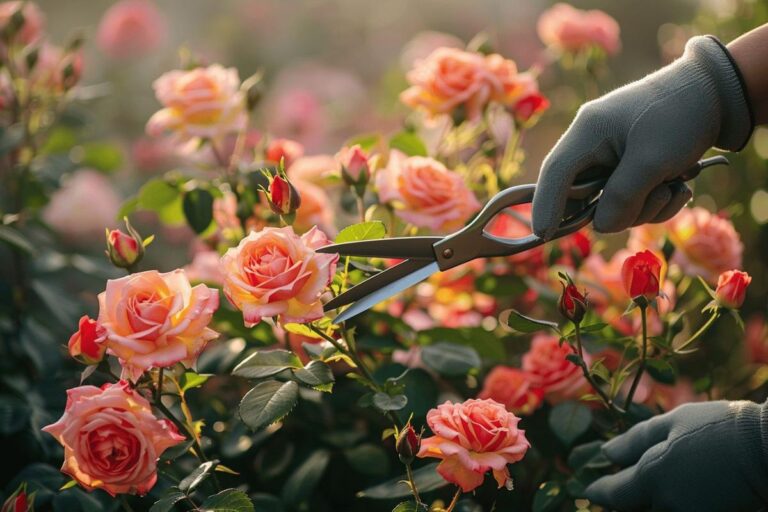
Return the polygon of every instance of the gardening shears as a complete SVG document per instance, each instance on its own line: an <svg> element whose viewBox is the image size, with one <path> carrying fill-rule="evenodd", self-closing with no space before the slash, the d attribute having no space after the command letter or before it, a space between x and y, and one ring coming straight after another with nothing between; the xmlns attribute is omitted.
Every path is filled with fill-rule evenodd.
<svg viewBox="0 0 768 512"><path fill-rule="evenodd" d="M536 184L525 184L511 187L496 194L472 221L458 231L445 237L431 236L399 237L332 244L317 250L322 253L337 253L344 256L391 258L404 260L378 273L338 295L324 305L325 312L349 305L332 322L338 324L367 310L375 305L424 280L438 271L445 271L474 259L514 255L534 248L552 240L572 234L591 222L602 191L607 181L607 177L576 183L571 187L564 219L549 241L545 240L532 233L518 238L506 238L491 234L487 229L492 220L507 208L533 201ZM730 163L722 155L701 160L672 182L681 182L693 179L706 167Z"/></svg>

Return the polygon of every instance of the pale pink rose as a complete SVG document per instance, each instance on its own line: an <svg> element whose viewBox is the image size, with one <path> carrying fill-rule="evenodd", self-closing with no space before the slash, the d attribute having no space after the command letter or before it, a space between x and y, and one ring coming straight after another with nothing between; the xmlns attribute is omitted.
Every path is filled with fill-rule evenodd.
<svg viewBox="0 0 768 512"><path fill-rule="evenodd" d="M76 172L63 182L63 186L53 194L50 201L43 211L43 219L49 225L67 241L83 241L98 238L103 240L105 228L114 225L121 203L121 199L114 190L109 179L97 171L85 169Z"/></svg>
<svg viewBox="0 0 768 512"><path fill-rule="evenodd" d="M287 172L290 178L295 181L298 180L324 186L325 187L330 187L329 178L336 174L338 165L334 157L327 155L315 155L298 158L294 161Z"/></svg>
<svg viewBox="0 0 768 512"><path fill-rule="evenodd" d="M137 273L115 280L108 280L105 292L99 293L99 311L98 322L106 331L106 345L109 353L119 358L125 375L135 382L147 369L168 367L180 362L187 366L193 366L199 354L209 341L218 337L218 333L207 327L219 303L218 291L201 284L192 287L184 271L178 269L167 273L160 273L154 270Z"/></svg>
<svg viewBox="0 0 768 512"><path fill-rule="evenodd" d="M81 50L70 52L45 41L40 47L37 61L33 69L27 72L31 86L38 93L60 93L70 89L80 80L83 72L83 58Z"/></svg>
<svg viewBox="0 0 768 512"><path fill-rule="evenodd" d="M133 142L130 150L132 162L138 171L149 173L156 171L164 171L170 169L176 162L175 147L166 139L160 139L148 137L140 137Z"/></svg>
<svg viewBox="0 0 768 512"><path fill-rule="evenodd" d="M754 363L768 365L768 324L762 314L755 314L746 321L745 328L745 343L749 360Z"/></svg>
<svg viewBox="0 0 768 512"><path fill-rule="evenodd" d="M221 286L224 281L224 277L220 267L220 256L218 252L213 250L198 251L194 256L191 263L184 268L188 277L191 282L201 282Z"/></svg>
<svg viewBox="0 0 768 512"><path fill-rule="evenodd" d="M42 429L54 437L64 447L64 461L61 471L70 476L88 491L101 489L113 496L120 494L147 494L157 481L157 460L165 450L186 440L169 420L156 418L153 414L149 403L139 392L132 389L126 380L113 384L106 384L100 388L93 386L81 386L67 390L67 402L63 416L55 423Z"/></svg>
<svg viewBox="0 0 768 512"><path fill-rule="evenodd" d="M571 399L577 399L589 390L588 384L584 378L580 367L565 358L575 352L567 342L561 344L557 336L548 334L538 334L533 337L530 349L522 356L522 369L530 375L530 381L532 386L542 389L547 401L554 404ZM584 353L585 362L589 365L591 360L590 356Z"/></svg>
<svg viewBox="0 0 768 512"><path fill-rule="evenodd" d="M400 62L403 69L406 72L414 67L418 61L425 59L435 50L442 47L460 49L465 47L464 42L456 36L442 32L432 31L424 31L417 34L408 42L404 46L400 58Z"/></svg>
<svg viewBox="0 0 768 512"><path fill-rule="evenodd" d="M480 208L480 204L459 173L448 170L442 163L428 157L407 157L398 151L391 151L388 167L378 170L375 176L375 182L381 203L392 202L397 215L407 222L419 227L426 227L438 232L446 232L462 226L470 216Z"/></svg>
<svg viewBox="0 0 768 512"><path fill-rule="evenodd" d="M264 317L278 317L282 323L301 323L316 320L323 316L323 308L320 297L333 278L339 255L315 253L315 249L331 244L328 238L316 227L299 237L289 225L283 228L266 228L258 232L252 232L241 241L237 247L229 249L222 258L221 263L224 276L224 293L232 304L243 312L244 322L247 327L255 325Z"/></svg>
<svg viewBox="0 0 768 512"><path fill-rule="evenodd" d="M484 381L482 391L477 395L481 399L491 399L504 405L508 411L523 415L530 415L543 404L544 393L542 389L535 386L531 377L528 373L519 369L501 365L495 367L489 372Z"/></svg>
<svg viewBox="0 0 768 512"><path fill-rule="evenodd" d="M596 45L608 54L616 54L621 46L619 37L620 29L616 20L601 10L581 10L564 3L558 3L543 13L538 20L537 28L540 39L547 45L559 51L570 52L579 52Z"/></svg>
<svg viewBox="0 0 768 512"><path fill-rule="evenodd" d="M98 29L96 40L101 50L109 57L118 59L142 57L156 49L165 41L167 34L167 24L165 18L154 3L149 0L120 0L109 8L102 17Z"/></svg>
<svg viewBox="0 0 768 512"><path fill-rule="evenodd" d="M668 237L676 248L670 262L680 266L686 274L693 276L700 276L711 283L715 283L720 273L733 269L740 269L742 265L743 244L738 233L729 219L716 215L701 207L684 208L674 217L664 224L668 230Z"/></svg>
<svg viewBox="0 0 768 512"><path fill-rule="evenodd" d="M35 2L28 1L8 1L6 2L0 2L0 31L4 31L12 16L21 8L21 13L24 19L24 23L15 35L14 40L25 45L32 44L41 38L45 25L45 18L42 12Z"/></svg>
<svg viewBox="0 0 768 512"><path fill-rule="evenodd" d="M435 436L422 439L420 449L417 456L422 458L431 457L443 459L436 469L444 479L461 487L464 492L470 492L482 484L486 473L491 471L499 487L504 486L511 477L507 465L522 460L530 446L524 431L518 428L519 418L512 413L507 411L503 405L493 400L470 399L462 403L452 403L447 401L427 413L427 423Z"/></svg>
<svg viewBox="0 0 768 512"><path fill-rule="evenodd" d="M407 75L407 79L411 86L400 94L401 101L412 108L424 111L432 116L450 113L459 106L464 106L467 119L477 119L494 92L500 88L495 77L488 68L484 56L478 53L443 47L437 49L426 58L417 62L414 68Z"/></svg>
<svg viewBox="0 0 768 512"><path fill-rule="evenodd" d="M369 155L357 144L349 147L345 146L337 153L335 157L341 170L342 176L344 179L352 184L361 182L367 183L370 177Z"/></svg>
<svg viewBox="0 0 768 512"><path fill-rule="evenodd" d="M172 133L179 142L185 142L193 138L207 138L218 142L227 135L244 129L247 123L247 114L244 94L240 89L240 79L236 68L226 68L216 64L206 67L198 67L188 71L176 70L165 73L152 84L157 98L165 108L157 112L150 118L146 128L148 134L154 136L167 132Z"/></svg>
<svg viewBox="0 0 768 512"><path fill-rule="evenodd" d="M291 181L301 198L301 202L299 207L296 211L296 215L293 224L297 231L304 232L309 230L315 225L328 236L335 236L334 220L335 214L329 197L326 191L321 187L312 183L296 179Z"/></svg>

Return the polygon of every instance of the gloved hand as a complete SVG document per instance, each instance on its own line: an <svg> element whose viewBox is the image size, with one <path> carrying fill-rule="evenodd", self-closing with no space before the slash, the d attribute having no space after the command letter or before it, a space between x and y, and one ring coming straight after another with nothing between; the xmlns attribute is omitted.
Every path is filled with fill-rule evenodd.
<svg viewBox="0 0 768 512"><path fill-rule="evenodd" d="M572 123L543 162L533 203L533 230L547 240L562 218L570 185L583 173L589 172L589 179L601 174L610 175L595 213L594 228L601 232L616 232L637 224L663 221L673 216L691 197L691 191L679 182L671 186L664 183L678 177L689 168L712 146L733 151L741 149L750 137L754 123L740 74L726 49L712 36L698 36L690 40L682 57L666 67L582 106Z"/></svg>
<svg viewBox="0 0 768 512"><path fill-rule="evenodd" d="M727 512L755 511L768 504L768 404L759 405L748 401L684 404L669 412L634 426L627 432L607 442L602 449L608 459L625 468L618 473L600 478L587 488L586 497L597 504L621 511L654 510L666 511Z"/></svg>

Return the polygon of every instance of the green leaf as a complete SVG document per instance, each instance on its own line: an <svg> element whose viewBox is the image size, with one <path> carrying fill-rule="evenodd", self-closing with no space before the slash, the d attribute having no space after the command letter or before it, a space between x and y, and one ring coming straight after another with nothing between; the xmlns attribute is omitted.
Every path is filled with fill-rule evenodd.
<svg viewBox="0 0 768 512"><path fill-rule="evenodd" d="M428 345L440 342L447 342L471 347L476 350L483 360L498 362L506 361L506 351L503 343L500 342L497 333L488 331L480 327L469 327L453 328L437 327L432 329L422 330L416 334L416 340L419 345Z"/></svg>
<svg viewBox="0 0 768 512"><path fill-rule="evenodd" d="M348 226L341 230L335 239L334 243L340 243L367 240L372 240L384 238L386 234L386 229L382 221L369 221Z"/></svg>
<svg viewBox="0 0 768 512"><path fill-rule="evenodd" d="M285 510L281 501L278 497L265 493L254 493L250 495L255 509L259 512L284 512Z"/></svg>
<svg viewBox="0 0 768 512"><path fill-rule="evenodd" d="M411 495L410 487L406 483L407 479L407 475L402 475L359 492L356 496L360 498L383 499L392 499L405 497ZM436 470L438 463L430 463L422 467L413 471L414 480L419 491L424 493L444 487L449 484Z"/></svg>
<svg viewBox="0 0 768 512"><path fill-rule="evenodd" d="M424 507L418 505L413 501L406 501L400 503L393 508L392 512L422 512L425 510Z"/></svg>
<svg viewBox="0 0 768 512"><path fill-rule="evenodd" d="M213 376L212 374L199 374L193 371L186 371L179 379L179 385L182 391L183 392L188 390L202 386L209 378Z"/></svg>
<svg viewBox="0 0 768 512"><path fill-rule="evenodd" d="M653 379L664 384L671 385L675 383L676 379L676 372L673 366L667 360L649 359L646 362L646 369Z"/></svg>
<svg viewBox="0 0 768 512"><path fill-rule="evenodd" d="M439 342L434 344L428 345L423 347L421 353L421 358L424 364L428 367L442 375L449 376L460 376L465 375L481 366L481 360L476 350L470 347L455 344L446 342Z"/></svg>
<svg viewBox="0 0 768 512"><path fill-rule="evenodd" d="M318 449L311 454L293 473L284 484L281 492L281 496L284 502L294 508L308 500L313 493L320 479L323 475L330 460L330 452L325 449Z"/></svg>
<svg viewBox="0 0 768 512"><path fill-rule="evenodd" d="M141 206L140 201L138 196L130 198L123 202L118 211L118 214L116 215L116 219L121 220L124 218L129 216L137 210Z"/></svg>
<svg viewBox="0 0 768 512"><path fill-rule="evenodd" d="M554 433L565 445L570 446L574 441L588 430L592 421L592 416L590 411L586 406L574 401L569 401L558 404L550 411L548 421L550 427Z"/></svg>
<svg viewBox="0 0 768 512"><path fill-rule="evenodd" d="M604 364L602 358L593 362L590 369L590 374L595 375L606 383L610 382L610 372Z"/></svg>
<svg viewBox="0 0 768 512"><path fill-rule="evenodd" d="M209 226L213 220L213 204L214 200L213 196L208 190L197 188L185 193L183 199L183 209L186 220L192 229L199 234L205 231Z"/></svg>
<svg viewBox="0 0 768 512"><path fill-rule="evenodd" d="M189 494L195 490L213 471L218 462L217 460L203 462L177 485L179 489L186 494Z"/></svg>
<svg viewBox="0 0 768 512"><path fill-rule="evenodd" d="M282 325L285 331L295 334L315 339L322 339L322 337L305 324L297 323L287 323Z"/></svg>
<svg viewBox="0 0 768 512"><path fill-rule="evenodd" d="M226 489L216 494L208 497L203 503L201 507L203 512L255 512L254 505L245 493L236 489Z"/></svg>
<svg viewBox="0 0 768 512"><path fill-rule="evenodd" d="M293 370L293 375L303 384L321 391L330 392L335 381L334 376L329 366L324 362L315 360L310 362L306 367Z"/></svg>
<svg viewBox="0 0 768 512"><path fill-rule="evenodd" d="M565 491L559 482L550 481L541 484L535 494L534 497L532 509L533 512L553 512L557 510L567 498Z"/></svg>
<svg viewBox="0 0 768 512"><path fill-rule="evenodd" d="M159 211L174 202L179 196L179 192L178 188L161 179L153 179L144 184L139 191L138 197L141 208L155 211Z"/></svg>
<svg viewBox="0 0 768 512"><path fill-rule="evenodd" d="M427 147L419 136L412 132L403 131L396 134L390 139L389 144L390 148L399 150L408 156L428 156Z"/></svg>
<svg viewBox="0 0 768 512"><path fill-rule="evenodd" d="M513 309L503 312L500 317L503 324L504 323L514 330L523 333L531 333L546 329L557 329L558 327L557 323L549 321L532 318L524 315Z"/></svg>
<svg viewBox="0 0 768 512"><path fill-rule="evenodd" d="M391 396L388 393L378 392L373 395L373 404L380 410L385 412L388 411L397 411L403 409L407 404L408 400L406 396L402 394Z"/></svg>
<svg viewBox="0 0 768 512"><path fill-rule="evenodd" d="M82 146L83 150L83 157L80 164L86 167L93 168L106 173L112 172L119 168L123 162L123 154L119 147L109 143L103 142L91 142Z"/></svg>
<svg viewBox="0 0 768 512"><path fill-rule="evenodd" d="M173 509L175 504L185 498L186 494L173 487L167 491L163 497L153 504L149 511L150 512L169 512Z"/></svg>
<svg viewBox="0 0 768 512"><path fill-rule="evenodd" d="M369 151L380 143L382 138L380 134L376 133L370 134L363 134L355 137L347 141L346 146L350 146L359 145L363 151Z"/></svg>
<svg viewBox="0 0 768 512"><path fill-rule="evenodd" d="M344 450L344 454L351 467L358 473L375 476L383 477L389 473L390 465L388 455L382 447L371 443L366 443Z"/></svg>
<svg viewBox="0 0 768 512"><path fill-rule="evenodd" d="M235 367L231 374L250 379L261 379L273 376L289 368L301 368L302 364L297 355L290 351L282 349L273 349L275 350L259 351L252 354Z"/></svg>
<svg viewBox="0 0 768 512"><path fill-rule="evenodd" d="M243 398L239 406L240 416L244 423L255 430L265 427L279 420L289 413L298 401L299 387L296 382L290 381L282 383L274 380L269 380L260 383L249 391Z"/></svg>
<svg viewBox="0 0 768 512"><path fill-rule="evenodd" d="M21 251L33 257L37 252L33 245L18 231L12 227L3 225L4 226L0 226L0 240L6 243L12 247Z"/></svg>

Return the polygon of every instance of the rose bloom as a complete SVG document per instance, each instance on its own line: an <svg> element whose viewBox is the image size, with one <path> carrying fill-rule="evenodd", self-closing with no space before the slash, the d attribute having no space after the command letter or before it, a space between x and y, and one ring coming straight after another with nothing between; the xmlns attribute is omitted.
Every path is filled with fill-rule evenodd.
<svg viewBox="0 0 768 512"><path fill-rule="evenodd" d="M398 151L392 151L387 167L377 171L375 180L381 202L392 202L397 215L405 221L419 227L426 227L437 232L445 232L461 227L471 215L480 208L480 204L459 174L449 170L441 163L429 157L407 157Z"/></svg>
<svg viewBox="0 0 768 512"><path fill-rule="evenodd" d="M641 296L648 300L652 300L659 295L661 283L663 282L666 266L663 257L659 257L649 250L645 250L630 256L625 259L621 270L621 277L624 288L629 297L633 299Z"/></svg>
<svg viewBox="0 0 768 512"><path fill-rule="evenodd" d="M477 119L495 91L498 87L498 83L486 64L484 56L478 53L451 48L440 47L433 52L426 58L417 62L414 68L407 75L407 79L411 86L400 94L400 100L411 108L424 111L432 116L450 113L459 106L464 106L467 119Z"/></svg>
<svg viewBox="0 0 768 512"><path fill-rule="evenodd" d="M434 51L441 47L462 49L465 45L460 38L447 33L435 31L424 31L418 33L409 41L403 47L400 57L400 62L402 69L406 72L410 70L415 66L417 62L426 58Z"/></svg>
<svg viewBox="0 0 768 512"><path fill-rule="evenodd" d="M127 382L121 381L114 384L106 384L100 388L93 386L81 386L67 390L67 402L63 416L55 423L42 429L55 437L64 448L64 462L61 471L69 475L87 490L101 489L113 496L120 494L134 494L145 495L157 482L157 459L167 449L185 440L170 421L156 418L152 413L149 402L136 391L132 390Z"/></svg>
<svg viewBox="0 0 768 512"><path fill-rule="evenodd" d="M83 71L83 57L81 51L66 51L60 47L44 42L40 47L37 61L33 69L26 71L31 87L39 94L59 94L72 88L81 78ZM25 62L21 67L27 67Z"/></svg>
<svg viewBox="0 0 768 512"><path fill-rule="evenodd" d="M538 20L537 28L540 39L548 46L564 52L580 52L596 45L608 54L616 54L620 48L619 26L615 19L604 12L599 10L581 10L564 3L558 3L543 13Z"/></svg>
<svg viewBox="0 0 768 512"><path fill-rule="evenodd" d="M99 294L99 311L98 322L106 331L106 343L109 353L120 358L124 373L135 382L146 369L167 367L179 362L191 367L209 340L217 338L219 334L207 327L219 303L218 291L201 284L192 287L184 271L178 269L167 273L160 273L154 270L137 273L118 279L107 281L106 291Z"/></svg>
<svg viewBox="0 0 768 512"><path fill-rule="evenodd" d="M503 405L493 400L470 399L462 403L452 403L448 401L427 413L427 423L435 436L423 439L417 456L421 458L432 457L443 459L436 469L444 479L461 487L464 492L470 492L482 484L486 472L491 471L499 486L503 487L510 478L507 465L522 460L530 445L525 436L525 431L518 429L519 418L505 409Z"/></svg>
<svg viewBox="0 0 768 512"><path fill-rule="evenodd" d="M265 151L265 159L269 162L279 164L282 159L285 168L289 168L294 161L304 155L304 147L299 143L295 141L287 139L281 139L277 138L270 141Z"/></svg>
<svg viewBox="0 0 768 512"><path fill-rule="evenodd" d="M279 317L282 323L302 323L320 319L323 315L323 306L320 297L333 278L339 255L315 253L315 249L331 244L328 238L316 227L299 237L291 226L281 228L265 228L259 232L252 232L242 240L237 247L230 248L222 258L221 265L225 277L223 288L225 295L233 305L242 311L245 325L249 327L257 324L264 317Z"/></svg>
<svg viewBox="0 0 768 512"><path fill-rule="evenodd" d="M746 289L751 282L752 278L745 272L737 270L730 270L723 273L719 276L715 294L717 302L721 306L732 309L738 309L744 302L746 293Z"/></svg>
<svg viewBox="0 0 768 512"><path fill-rule="evenodd" d="M202 250L195 253L191 263L184 268L185 271L190 281L207 283L219 286L223 283L224 278L220 266L220 256L218 252L213 250Z"/></svg>
<svg viewBox="0 0 768 512"><path fill-rule="evenodd" d="M511 367L499 365L493 368L486 377L481 391L478 395L478 399L491 399L504 405L507 410L516 414L528 415L533 413L543 402L543 390L532 386L530 376L524 371Z"/></svg>
<svg viewBox="0 0 768 512"><path fill-rule="evenodd" d="M335 236L334 219L335 215L330 199L324 188L309 182L301 180L292 180L291 182L297 191L301 199L301 203L296 211L296 215L293 224L294 228L300 232L307 232L315 226L328 236Z"/></svg>
<svg viewBox="0 0 768 512"><path fill-rule="evenodd" d="M63 182L63 186L53 194L42 215L45 222L59 234L63 240L70 242L90 241L99 238L103 240L105 227L114 223L121 203L121 199L114 190L109 179L97 171L86 169L75 172Z"/></svg>
<svg viewBox="0 0 768 512"><path fill-rule="evenodd" d="M10 21L13 15L21 8L24 21L22 25L15 35L14 40L22 44L27 45L34 43L41 38L45 25L45 19L42 12L35 2L28 1L9 1L5 2L0 2L0 31L3 31Z"/></svg>
<svg viewBox="0 0 768 512"><path fill-rule="evenodd" d="M188 71L176 70L165 73L152 84L157 98L165 108L155 113L148 122L146 127L148 135L157 136L165 132L172 132L180 143L196 137L212 139L218 141L228 134L245 129L247 117L244 93L240 90L240 80L237 70L215 64L207 67L198 67Z"/></svg>
<svg viewBox="0 0 768 512"><path fill-rule="evenodd" d="M756 314L748 319L745 325L745 343L749 360L754 363L768 365L768 324L762 314Z"/></svg>
<svg viewBox="0 0 768 512"><path fill-rule="evenodd" d="M173 144L166 139L157 139L145 136L139 138L134 141L130 148L131 160L137 170L148 173L155 171L164 170L175 165L176 159L175 148Z"/></svg>
<svg viewBox="0 0 768 512"><path fill-rule="evenodd" d="M530 349L522 356L522 369L529 374L531 385L542 389L548 402L555 404L570 399L577 398L587 392L588 384L584 378L580 367L566 359L566 356L575 352L568 343L560 344L558 336L546 334L538 334L533 337ZM585 352L584 357L585 361L589 366L591 358Z"/></svg>
<svg viewBox="0 0 768 512"><path fill-rule="evenodd" d="M150 53L163 43L167 34L167 28L165 19L154 3L148 0L120 0L109 8L103 16L99 25L96 39L101 50L108 56L115 59L142 57Z"/></svg>

